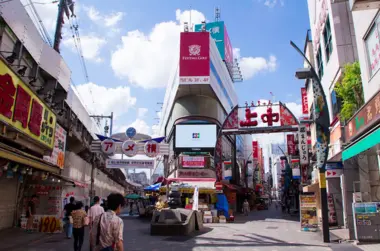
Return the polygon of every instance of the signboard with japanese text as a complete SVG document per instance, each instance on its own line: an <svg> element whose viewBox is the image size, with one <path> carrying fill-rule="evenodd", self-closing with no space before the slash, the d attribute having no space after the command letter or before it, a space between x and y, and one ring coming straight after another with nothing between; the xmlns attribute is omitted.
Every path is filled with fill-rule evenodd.
<svg viewBox="0 0 380 251"><path fill-rule="evenodd" d="M65 153L67 132L57 123L56 126L55 134L54 147L51 156L44 156L44 160L45 160L57 166L62 169L64 168Z"/></svg>
<svg viewBox="0 0 380 251"><path fill-rule="evenodd" d="M306 88L301 88L301 92L302 106L302 114L307 115L309 113L308 108L308 101L307 92Z"/></svg>
<svg viewBox="0 0 380 251"><path fill-rule="evenodd" d="M307 133L306 126L302 124L300 125L299 126L298 138L299 144L299 149L300 161L301 165L306 165L309 163L308 156L308 150L307 137Z"/></svg>
<svg viewBox="0 0 380 251"><path fill-rule="evenodd" d="M5 123L8 125L13 127L22 133L30 137L49 149L53 149L54 145L54 139L56 124L56 115L43 103L39 97L31 91L27 85L23 83L19 77L10 70L4 62L0 60L0 121Z"/></svg>
<svg viewBox="0 0 380 251"><path fill-rule="evenodd" d="M215 172L214 170L208 169L181 169L177 170L177 178L214 178L216 177Z"/></svg>
<svg viewBox="0 0 380 251"><path fill-rule="evenodd" d="M205 32L182 32L180 36L180 55L179 76L179 80L180 84L209 84L210 80L210 38L209 33Z"/></svg>
<svg viewBox="0 0 380 251"><path fill-rule="evenodd" d="M258 141L252 141L252 156L253 160L254 160L258 161L259 157L259 150Z"/></svg>
<svg viewBox="0 0 380 251"><path fill-rule="evenodd" d="M296 149L295 138L294 134L288 134L287 136L286 134L287 142L287 151L289 155L295 155L296 153Z"/></svg>
<svg viewBox="0 0 380 251"><path fill-rule="evenodd" d="M379 70L380 66L380 48L379 27L379 22L380 22L379 18L377 18L368 35L365 40L365 44L367 51L368 64L370 73L370 76L372 76Z"/></svg>
<svg viewBox="0 0 380 251"><path fill-rule="evenodd" d="M154 141L149 141L145 143L144 147L144 151L146 155L146 156L151 157L156 157L159 153L159 143L158 143Z"/></svg>
<svg viewBox="0 0 380 251"><path fill-rule="evenodd" d="M153 169L154 167L154 160L148 160L130 159L107 159L106 162L106 168L136 168Z"/></svg>
<svg viewBox="0 0 380 251"><path fill-rule="evenodd" d="M313 47L315 51L315 52L319 49L320 43L320 38L325 25L328 14L328 7L326 2L328 2L325 0L322 0L317 2L321 6L317 6L316 9L319 10L319 13L316 13L317 17L315 18L314 25L315 28L313 36Z"/></svg>
<svg viewBox="0 0 380 251"><path fill-rule="evenodd" d="M217 21L219 22L214 22L206 23L206 31L210 34L212 39L214 40L219 52L222 59L223 61L225 58L225 35L226 37L225 30L225 26L223 21ZM195 32L201 32L202 28L202 24L196 24L194 28Z"/></svg>
<svg viewBox="0 0 380 251"><path fill-rule="evenodd" d="M182 163L182 167L187 168L204 168L205 166L205 157L201 156L183 156L181 157Z"/></svg>
<svg viewBox="0 0 380 251"><path fill-rule="evenodd" d="M317 207L317 201L316 197L314 193L309 193L311 194L304 194L300 195L300 204L301 226L301 230L304 231L309 231L314 232L318 230L318 226Z"/></svg>
<svg viewBox="0 0 380 251"><path fill-rule="evenodd" d="M224 25L224 60L227 64L227 66L231 69L232 69L233 61L234 63L233 48L229 37L226 26Z"/></svg>
<svg viewBox="0 0 380 251"><path fill-rule="evenodd" d="M345 128L345 133L347 142L352 140L366 131L367 129L380 122L380 92L379 92L363 106L347 124Z"/></svg>

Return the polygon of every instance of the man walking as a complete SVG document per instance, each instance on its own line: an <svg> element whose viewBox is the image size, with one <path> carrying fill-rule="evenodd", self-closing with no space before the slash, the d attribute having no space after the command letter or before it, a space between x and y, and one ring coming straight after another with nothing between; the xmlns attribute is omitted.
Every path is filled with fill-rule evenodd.
<svg viewBox="0 0 380 251"><path fill-rule="evenodd" d="M72 223L70 220L71 214L74 209L75 211L75 199L74 197L70 197L70 203L66 204L62 213L62 217L64 222L65 222L65 229L66 237L70 239L72 235ZM63 214L65 215L63 218Z"/></svg>
<svg viewBox="0 0 380 251"><path fill-rule="evenodd" d="M107 198L107 203L108 211L96 217L93 223L93 227L91 232L90 241L92 250L111 251L123 251L123 220L117 216L121 211L125 204L124 196L119 193L111 193Z"/></svg>
<svg viewBox="0 0 380 251"><path fill-rule="evenodd" d="M89 215L89 224L90 228L92 228L92 224L94 220L97 216L102 214L104 213L104 209L100 204L100 200L99 196L95 196L94 199L94 204L89 210L88 217Z"/></svg>
<svg viewBox="0 0 380 251"><path fill-rule="evenodd" d="M245 216L248 216L249 212L249 203L247 199L246 198L243 204L243 211Z"/></svg>

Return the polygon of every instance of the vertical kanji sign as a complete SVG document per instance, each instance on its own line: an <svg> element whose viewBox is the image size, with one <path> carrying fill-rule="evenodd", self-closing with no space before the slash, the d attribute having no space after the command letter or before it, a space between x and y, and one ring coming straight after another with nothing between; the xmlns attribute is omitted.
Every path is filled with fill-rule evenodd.
<svg viewBox="0 0 380 251"><path fill-rule="evenodd" d="M308 101L307 92L306 88L301 88L301 92L302 104L302 112L305 116L306 115L309 113L308 108Z"/></svg>
<svg viewBox="0 0 380 251"><path fill-rule="evenodd" d="M308 160L308 149L307 138L307 134L306 125L302 125L302 123L299 127L298 135L299 147L300 161L301 165L307 165L309 161Z"/></svg>
<svg viewBox="0 0 380 251"><path fill-rule="evenodd" d="M259 152L258 141L252 141L252 152L253 150L252 156L253 160L256 160L256 162L259 158Z"/></svg>
<svg viewBox="0 0 380 251"><path fill-rule="evenodd" d="M288 134L287 136L286 134L287 140L287 151L289 155L295 155L296 153L295 148L296 150L295 143L295 139L294 134Z"/></svg>
<svg viewBox="0 0 380 251"><path fill-rule="evenodd" d="M156 157L159 153L159 144L157 142L153 141L147 141L144 146L144 150L145 154L149 157Z"/></svg>

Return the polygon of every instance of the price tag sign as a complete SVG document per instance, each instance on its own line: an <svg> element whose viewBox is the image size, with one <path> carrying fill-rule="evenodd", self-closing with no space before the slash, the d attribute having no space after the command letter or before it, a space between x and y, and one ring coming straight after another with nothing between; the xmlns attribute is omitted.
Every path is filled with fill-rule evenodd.
<svg viewBox="0 0 380 251"><path fill-rule="evenodd" d="M131 140L128 140L124 142L122 146L122 150L125 155L129 157L133 157L133 156L137 155L138 151L138 147L136 143L135 142Z"/></svg>
<svg viewBox="0 0 380 251"><path fill-rule="evenodd" d="M102 152L109 155L114 153L116 149L116 145L114 141L111 139L107 139L103 141L102 140L101 147Z"/></svg>
<svg viewBox="0 0 380 251"><path fill-rule="evenodd" d="M61 232L61 220L53 216L51 216L41 217L40 232L47 233L52 233Z"/></svg>

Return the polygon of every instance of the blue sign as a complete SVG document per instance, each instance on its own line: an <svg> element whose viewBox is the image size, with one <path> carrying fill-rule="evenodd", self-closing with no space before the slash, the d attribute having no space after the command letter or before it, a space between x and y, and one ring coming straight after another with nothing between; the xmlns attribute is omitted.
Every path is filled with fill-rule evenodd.
<svg viewBox="0 0 380 251"><path fill-rule="evenodd" d="M215 42L219 52L222 59L223 61L225 58L225 33L224 24L223 20L218 22L206 23L206 31L208 31ZM194 30L195 32L199 32L202 31L202 24L199 24L195 25Z"/></svg>
<svg viewBox="0 0 380 251"><path fill-rule="evenodd" d="M325 168L327 170L342 169L343 169L343 163L340 161L336 162L327 162Z"/></svg>
<svg viewBox="0 0 380 251"><path fill-rule="evenodd" d="M126 136L131 139L136 135L136 129L132 127L129 127L126 132Z"/></svg>

